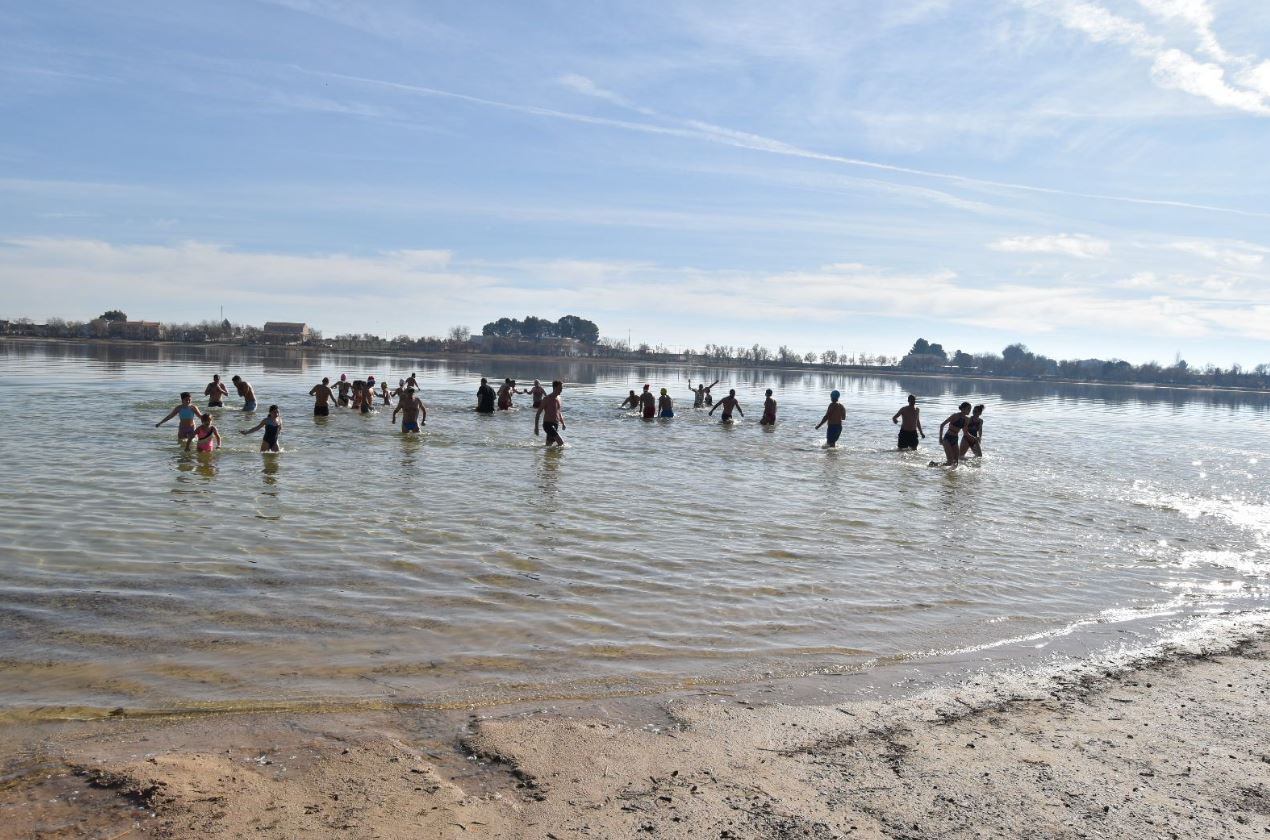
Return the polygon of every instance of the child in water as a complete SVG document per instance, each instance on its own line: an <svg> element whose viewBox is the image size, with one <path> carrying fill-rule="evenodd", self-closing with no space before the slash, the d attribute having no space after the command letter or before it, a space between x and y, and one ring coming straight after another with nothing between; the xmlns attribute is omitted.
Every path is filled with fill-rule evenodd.
<svg viewBox="0 0 1270 840"><path fill-rule="evenodd" d="M184 443L184 448L188 451L190 447L190 441L195 437L195 420L204 413L193 403L190 392L181 392L180 397L181 402L175 407L161 420L155 424L156 428L162 425L175 416L180 416L177 436L179 442Z"/></svg>
<svg viewBox="0 0 1270 840"><path fill-rule="evenodd" d="M212 423L212 416L204 412L201 416L201 425L194 431L197 442L196 448L198 452L211 452L220 446L222 442L217 428Z"/></svg>
<svg viewBox="0 0 1270 840"><path fill-rule="evenodd" d="M250 429L240 432L244 435L249 435L263 428L264 432L260 452L280 452L278 438L283 425L278 406L275 404L270 406L266 418Z"/></svg>

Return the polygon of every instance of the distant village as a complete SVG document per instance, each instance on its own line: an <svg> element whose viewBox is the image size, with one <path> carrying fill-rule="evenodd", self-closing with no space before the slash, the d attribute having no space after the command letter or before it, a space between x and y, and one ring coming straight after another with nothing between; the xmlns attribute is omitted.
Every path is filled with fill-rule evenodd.
<svg viewBox="0 0 1270 840"><path fill-rule="evenodd" d="M358 352L503 355L599 358L647 363L673 363L903 372L1004 377L1034 380L1140 384L1270 390L1270 362L1245 369L1237 363L1226 369L1212 365L1193 367L1180 358L1167 365L1152 362L1136 365L1118 359L1057 360L1032 352L1023 344L1012 344L999 352L948 352L939 344L919 337L903 357L831 350L799 353L783 345L774 351L761 345L735 346L704 344L700 350L652 345L602 337L595 322L570 314L556 320L528 316L524 319L502 318L486 324L478 335L465 326L453 326L445 336L412 337L405 334L390 338L368 334L343 334L328 338L304 322L269 321L260 327L232 323L228 320L181 324L129 319L122 311L112 310L88 322L52 318L41 324L28 319L0 320L0 337L94 341L128 341L285 347Z"/></svg>

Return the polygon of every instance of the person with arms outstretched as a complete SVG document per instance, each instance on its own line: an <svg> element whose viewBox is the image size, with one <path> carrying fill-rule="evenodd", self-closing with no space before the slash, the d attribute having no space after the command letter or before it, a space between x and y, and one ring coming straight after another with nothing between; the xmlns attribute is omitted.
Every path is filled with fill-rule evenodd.
<svg viewBox="0 0 1270 840"><path fill-rule="evenodd" d="M899 423L898 450L916 450L918 446L919 436L924 439L925 435L920 422L920 410L916 404L917 400L915 396L910 394L907 401L907 405L900 408L893 416L893 423Z"/></svg>
<svg viewBox="0 0 1270 840"><path fill-rule="evenodd" d="M249 435L263 428L264 430L260 451L276 453L280 451L278 440L279 435L282 429L282 419L280 415L279 407L275 404L270 406L266 417L255 426L250 429L242 431L241 435Z"/></svg>
<svg viewBox="0 0 1270 840"><path fill-rule="evenodd" d="M564 446L564 442L558 431L566 428L564 420L561 398L563 384L559 379L552 382L552 391L543 400L535 414L535 423L534 432L536 436L540 433L540 418L542 430L546 431L546 445Z"/></svg>
<svg viewBox="0 0 1270 840"><path fill-rule="evenodd" d="M197 405L192 402L192 395L188 392L180 392L180 403L176 406L161 420L155 424L156 428L161 426L174 417L179 416L179 420L177 436L179 442L183 443L186 450L190 449L190 442L195 436L195 420L203 414Z"/></svg>
<svg viewBox="0 0 1270 840"><path fill-rule="evenodd" d="M820 429L822 425L827 425L826 434L826 446L835 447L842 433L846 415L846 410L844 405L840 403L840 394L839 390L833 390L830 395L830 403L824 416L815 428Z"/></svg>
<svg viewBox="0 0 1270 840"><path fill-rule="evenodd" d="M694 397L694 408L701 408L705 406L706 395L711 387L718 384L719 380L716 379L709 387L701 383L695 388L692 387L690 377L688 383L689 388Z"/></svg>
<svg viewBox="0 0 1270 840"><path fill-rule="evenodd" d="M744 413L735 394L735 390L732 388L727 396L722 399L710 409L709 415L713 416L715 410L719 408L723 409L721 417L721 423L727 423L733 421L732 415L734 411L744 418Z"/></svg>

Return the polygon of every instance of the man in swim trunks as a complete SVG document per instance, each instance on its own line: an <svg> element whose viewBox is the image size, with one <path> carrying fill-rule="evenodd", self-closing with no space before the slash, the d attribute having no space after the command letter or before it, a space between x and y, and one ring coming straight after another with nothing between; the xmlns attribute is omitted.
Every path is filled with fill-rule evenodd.
<svg viewBox="0 0 1270 840"><path fill-rule="evenodd" d="M392 415L392 422L396 421L397 413L402 413L401 430L403 434L420 432L420 424L426 424L426 408L413 388L407 387Z"/></svg>
<svg viewBox="0 0 1270 840"><path fill-rule="evenodd" d="M831 402L823 418L816 426L817 431L822 425L828 424L826 439L828 447L836 447L837 442L841 435L846 415L845 406L839 402L841 392L834 390L830 393Z"/></svg>
<svg viewBox="0 0 1270 840"><path fill-rule="evenodd" d="M496 392L488 383L487 379L483 377L477 392L477 402L476 411L480 413L493 414L495 410L495 406Z"/></svg>
<svg viewBox="0 0 1270 840"><path fill-rule="evenodd" d="M244 403L242 410L245 412L253 412L256 408L256 397L251 385L244 380L239 375L235 375L230 379L235 385L238 395L243 397Z"/></svg>
<svg viewBox="0 0 1270 840"><path fill-rule="evenodd" d="M564 442L558 431L566 428L564 420L561 399L563 384L559 379L552 382L552 392L544 398L535 415L535 425L534 432L537 437L539 433L539 419L542 418L541 427L546 433L546 446L554 445L563 446Z"/></svg>
<svg viewBox="0 0 1270 840"><path fill-rule="evenodd" d="M180 417L177 436L179 442L183 442L186 450L190 449L190 441L195 438L195 419L201 417L203 413L192 401L192 395L188 392L181 392L180 397L180 403L175 407L160 421L155 424L156 428L176 416Z"/></svg>
<svg viewBox="0 0 1270 840"><path fill-rule="evenodd" d="M916 399L915 395L909 395L907 405L900 408L892 418L893 423L900 423L900 430L898 436L898 450L916 450L918 446L919 436L924 439L925 435L920 422L920 410L916 405Z"/></svg>
<svg viewBox="0 0 1270 840"><path fill-rule="evenodd" d="M646 384L643 387L643 391L640 396L640 402L643 419L651 419L655 418L657 410L657 400L650 390L650 385Z"/></svg>
<svg viewBox="0 0 1270 840"><path fill-rule="evenodd" d="M767 389L765 393L766 398L764 404L764 408L762 417L760 421L760 425L767 426L775 425L776 417L777 404L773 397L773 390Z"/></svg>
<svg viewBox="0 0 1270 840"><path fill-rule="evenodd" d="M689 377L688 383L690 391L694 397L694 408L700 408L704 407L705 403L706 394L711 387L718 384L719 380L715 380L709 387L701 383L694 389L691 385L691 381Z"/></svg>
<svg viewBox="0 0 1270 840"><path fill-rule="evenodd" d="M218 407L223 407L222 397L228 396L228 392L220 378L219 374L214 374L212 381L205 388L204 394L208 399L207 408Z"/></svg>
<svg viewBox="0 0 1270 840"><path fill-rule="evenodd" d="M637 409L640 404L640 398L634 390L630 390L627 399L626 397L620 407L625 408Z"/></svg>
<svg viewBox="0 0 1270 840"><path fill-rule="evenodd" d="M729 391L729 394L711 408L709 415L712 416L715 410L722 407L723 411L721 418L721 423L726 423L732 421L732 414L734 410L743 418L744 414L735 395L735 389Z"/></svg>
<svg viewBox="0 0 1270 840"><path fill-rule="evenodd" d="M350 392L352 385L347 379L347 374L341 374L339 382L337 383L338 395L337 404L342 407L349 407L351 400Z"/></svg>
<svg viewBox="0 0 1270 840"><path fill-rule="evenodd" d="M329 378L324 377L321 382L313 387L309 393L310 396L314 396L315 400L313 412L314 416L329 416L329 406L328 402L334 399L334 393L329 386Z"/></svg>
<svg viewBox="0 0 1270 840"><path fill-rule="evenodd" d="M540 408L543 400L547 392L541 385L538 379L535 379L533 385L528 392L532 398L532 407L536 409Z"/></svg>

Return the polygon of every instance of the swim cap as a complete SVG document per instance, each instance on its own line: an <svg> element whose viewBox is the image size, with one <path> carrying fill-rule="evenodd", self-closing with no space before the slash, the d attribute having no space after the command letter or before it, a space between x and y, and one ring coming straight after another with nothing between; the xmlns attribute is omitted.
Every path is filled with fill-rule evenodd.
<svg viewBox="0 0 1270 840"><path fill-rule="evenodd" d="M342 373L340 376L340 381L344 381L348 378L347 377L346 373Z"/></svg>
<svg viewBox="0 0 1270 840"><path fill-rule="evenodd" d="M837 401L840 397L840 392L837 390L833 390L830 395L832 400Z"/></svg>
<svg viewBox="0 0 1270 840"><path fill-rule="evenodd" d="M666 395L667 393L667 389L665 388L661 388L660 391L661 395Z"/></svg>

